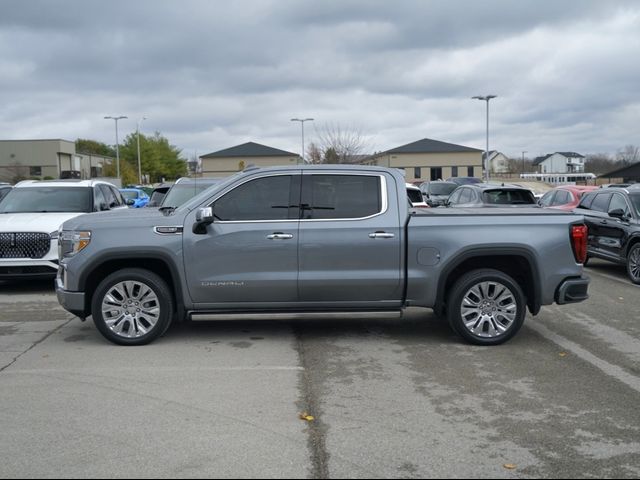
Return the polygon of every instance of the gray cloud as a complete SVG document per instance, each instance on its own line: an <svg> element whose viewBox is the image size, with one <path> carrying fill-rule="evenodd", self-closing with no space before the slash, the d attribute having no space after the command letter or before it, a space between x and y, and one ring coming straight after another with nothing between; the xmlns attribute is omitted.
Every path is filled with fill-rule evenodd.
<svg viewBox="0 0 640 480"><path fill-rule="evenodd" d="M371 140L372 148L385 149L425 137L484 147L484 104L470 99L472 95L492 93L499 96L491 104L492 146L515 156L526 149L531 155L559 150L613 152L627 143L639 144L640 98L636 87L640 72L640 8L636 2L553 1L353 1L337 2L257 1L229 2L193 1L31 1L0 2L0 128L4 138L87 137L113 143L112 125L101 118L105 115L124 114L131 118L122 128L134 131L136 119L147 114L144 129L159 130L184 151L205 153L250 140L297 152L299 129L288 120L299 115L316 117L316 128L327 122L356 127Z"/></svg>

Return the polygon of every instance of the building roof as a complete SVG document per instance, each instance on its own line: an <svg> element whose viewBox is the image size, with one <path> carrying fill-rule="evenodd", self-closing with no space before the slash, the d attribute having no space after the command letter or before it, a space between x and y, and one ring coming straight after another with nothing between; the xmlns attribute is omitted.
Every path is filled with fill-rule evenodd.
<svg viewBox="0 0 640 480"><path fill-rule="evenodd" d="M201 158L233 157L263 157L268 156L270 157L285 156L289 157L294 156L300 156L297 154L252 142L248 142L243 144L207 154L200 157Z"/></svg>
<svg viewBox="0 0 640 480"><path fill-rule="evenodd" d="M542 156L536 157L533 162L533 166L538 165L543 162L550 157L555 154L558 154L563 156L567 158L585 158L584 156L578 153L574 152L554 152L553 154L549 154Z"/></svg>
<svg viewBox="0 0 640 480"><path fill-rule="evenodd" d="M440 141L426 138L383 152L381 154L413 153L443 153L466 152L481 152L483 150Z"/></svg>
<svg viewBox="0 0 640 480"><path fill-rule="evenodd" d="M631 165L629 165L601 175L597 178L635 178L640 180L640 161Z"/></svg>

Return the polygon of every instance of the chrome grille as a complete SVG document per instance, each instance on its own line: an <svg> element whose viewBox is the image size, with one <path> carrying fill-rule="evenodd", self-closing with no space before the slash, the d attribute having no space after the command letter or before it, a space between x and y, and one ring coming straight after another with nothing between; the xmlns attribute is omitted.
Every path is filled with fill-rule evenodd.
<svg viewBox="0 0 640 480"><path fill-rule="evenodd" d="M27 258L36 259L44 257L50 249L50 235L45 233L25 232L18 232L14 233L0 233L0 258Z"/></svg>

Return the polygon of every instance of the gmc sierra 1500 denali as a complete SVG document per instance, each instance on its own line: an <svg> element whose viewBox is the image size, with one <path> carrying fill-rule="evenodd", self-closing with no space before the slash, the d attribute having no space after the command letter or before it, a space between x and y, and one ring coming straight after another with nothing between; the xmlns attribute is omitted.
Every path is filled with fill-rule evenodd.
<svg viewBox="0 0 640 480"><path fill-rule="evenodd" d="M588 279L582 273L586 250L587 231L581 216L537 208L424 209L417 214L408 203L404 177L399 170L374 167L338 166L292 166L261 169L251 168L232 176L177 208L87 214L65 222L59 233L60 265L56 285L58 299L65 309L84 319L91 315L97 328L108 340L121 345L145 345L163 334L173 320L260 317L366 317L400 315L406 306L428 307L447 317L452 329L469 342L484 345L499 344L514 336L524 321L527 309L535 316L543 304L579 302L587 298Z"/></svg>

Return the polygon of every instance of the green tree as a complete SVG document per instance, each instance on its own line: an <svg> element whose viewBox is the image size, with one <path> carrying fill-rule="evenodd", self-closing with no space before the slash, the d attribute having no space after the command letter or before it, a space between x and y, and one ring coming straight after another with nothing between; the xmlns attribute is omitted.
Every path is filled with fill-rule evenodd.
<svg viewBox="0 0 640 480"><path fill-rule="evenodd" d="M104 156L115 157L116 153L115 148L103 143L94 140L86 139L82 139L78 138L75 143L76 145L76 152L81 153L100 155Z"/></svg>
<svg viewBox="0 0 640 480"><path fill-rule="evenodd" d="M174 180L188 173L186 160L181 157L181 150L170 144L168 140L157 131L151 137L140 133L140 154L142 175L149 175L151 183L163 180ZM126 183L137 183L138 173L137 133L133 132L127 136L120 148L121 171L123 171L122 166L124 162L133 170L135 181Z"/></svg>

